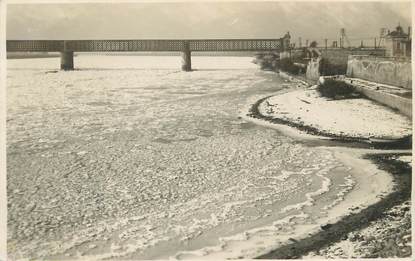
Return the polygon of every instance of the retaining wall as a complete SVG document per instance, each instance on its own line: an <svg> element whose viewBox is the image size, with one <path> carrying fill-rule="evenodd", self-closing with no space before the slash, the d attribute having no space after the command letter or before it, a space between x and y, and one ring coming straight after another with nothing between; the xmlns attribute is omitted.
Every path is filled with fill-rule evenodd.
<svg viewBox="0 0 415 261"><path fill-rule="evenodd" d="M320 60L312 59L310 60L307 67L307 79L317 80L320 75L333 75L346 74L347 63L349 55L376 55L374 56L384 55L385 51L384 49L362 49L358 48L354 49L338 48L319 48L318 51ZM309 50L313 50L310 47Z"/></svg>
<svg viewBox="0 0 415 261"><path fill-rule="evenodd" d="M379 83L387 84L402 87L408 89L412 89L412 79L411 63L409 60L393 58L384 57L360 56L354 56L349 56L347 67L347 72L346 74L348 77L359 78Z"/></svg>
<svg viewBox="0 0 415 261"><path fill-rule="evenodd" d="M321 59L320 57L318 58L313 58L308 62L306 72L306 78L312 80L318 80L320 76L320 63Z"/></svg>
<svg viewBox="0 0 415 261"><path fill-rule="evenodd" d="M399 110L401 113L411 118L412 120L412 99L405 98L395 95L365 88L359 86L355 86L356 90L362 93L368 97L368 98L378 102L389 107Z"/></svg>
<svg viewBox="0 0 415 261"><path fill-rule="evenodd" d="M385 56L385 50L383 49L352 49L334 48L330 48L326 49L322 48L320 49L321 55L322 57L326 59L331 63L337 65L346 65L348 61L348 57L351 55L364 55L381 56Z"/></svg>
<svg viewBox="0 0 415 261"><path fill-rule="evenodd" d="M381 90L377 90L366 87L354 82L353 79L347 78L344 76L321 76L318 81L318 85L323 84L325 79L334 79L345 82L354 86L358 92L362 93L368 98L379 103L389 107L397 110L404 115L405 115L412 119L412 99L403 97L390 93Z"/></svg>

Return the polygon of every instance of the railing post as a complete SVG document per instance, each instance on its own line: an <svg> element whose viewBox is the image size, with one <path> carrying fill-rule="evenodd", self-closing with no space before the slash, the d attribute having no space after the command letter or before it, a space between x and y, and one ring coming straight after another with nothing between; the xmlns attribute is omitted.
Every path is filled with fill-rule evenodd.
<svg viewBox="0 0 415 261"><path fill-rule="evenodd" d="M72 51L68 51L66 47L66 41L64 41L64 47L62 52L61 53L61 67L60 65L61 70L73 70L74 68L74 52Z"/></svg>
<svg viewBox="0 0 415 261"><path fill-rule="evenodd" d="M182 68L181 66L182 71L191 71L191 59L190 42L188 41L184 41L184 44L182 54Z"/></svg>

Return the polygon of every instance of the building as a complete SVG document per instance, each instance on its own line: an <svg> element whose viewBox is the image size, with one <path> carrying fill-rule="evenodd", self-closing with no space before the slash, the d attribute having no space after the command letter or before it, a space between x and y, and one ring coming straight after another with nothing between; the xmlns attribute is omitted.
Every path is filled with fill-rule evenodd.
<svg viewBox="0 0 415 261"><path fill-rule="evenodd" d="M290 41L291 37L289 32L287 32L282 39L283 43L283 46L284 50L289 50L291 45L290 46Z"/></svg>
<svg viewBox="0 0 415 261"><path fill-rule="evenodd" d="M386 56L397 57L411 57L411 27L408 27L408 33L405 33L403 29L399 24L396 28L396 30L391 32L389 31L385 38L385 42Z"/></svg>

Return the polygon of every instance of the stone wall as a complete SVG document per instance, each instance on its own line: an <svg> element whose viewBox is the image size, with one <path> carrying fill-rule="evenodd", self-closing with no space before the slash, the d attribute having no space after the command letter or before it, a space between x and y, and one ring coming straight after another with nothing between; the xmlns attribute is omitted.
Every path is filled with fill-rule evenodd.
<svg viewBox="0 0 415 261"><path fill-rule="evenodd" d="M412 119L412 99L405 98L395 95L377 91L364 88L359 86L355 86L356 90L362 93L367 97L372 100L376 101L382 104L398 110L403 114L407 116Z"/></svg>
<svg viewBox="0 0 415 261"><path fill-rule="evenodd" d="M403 114L412 119L412 99L399 96L391 92L380 89L375 89L370 86L365 86L365 83L360 82L350 78L346 78L345 76L323 76L319 78L318 83L319 85L324 83L325 79L333 79L345 82L355 87L356 91L357 91L363 94L368 98L379 103L389 107L397 110Z"/></svg>
<svg viewBox="0 0 415 261"><path fill-rule="evenodd" d="M398 86L408 89L412 89L412 77L411 64L410 60L393 58L383 57L355 56L354 55L349 57L348 61L347 70L347 77L359 78L379 83L387 84L391 85Z"/></svg>
<svg viewBox="0 0 415 261"><path fill-rule="evenodd" d="M312 58L308 63L307 68L306 79L317 80L320 75L342 75L346 74L347 63L348 61L348 56L352 54L378 55L384 55L385 51L384 49L362 49L358 48L354 49L340 48L319 48L318 51L319 55L319 59ZM307 49L311 51L311 48Z"/></svg>
<svg viewBox="0 0 415 261"><path fill-rule="evenodd" d="M321 59L320 57L318 58L313 58L308 62L306 72L306 78L312 80L318 80L320 76L320 63Z"/></svg>
<svg viewBox="0 0 415 261"><path fill-rule="evenodd" d="M330 48L326 49L322 48L320 50L322 57L326 59L331 63L337 65L346 65L348 60L348 56L353 55L366 55L381 56L385 56L385 49L362 49Z"/></svg>

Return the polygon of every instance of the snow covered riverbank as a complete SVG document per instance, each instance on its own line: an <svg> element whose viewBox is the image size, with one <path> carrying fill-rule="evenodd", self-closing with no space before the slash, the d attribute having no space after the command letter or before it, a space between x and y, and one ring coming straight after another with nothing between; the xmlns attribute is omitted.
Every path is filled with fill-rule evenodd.
<svg viewBox="0 0 415 261"><path fill-rule="evenodd" d="M370 100L361 98L357 99L331 100L323 97L314 89L302 89L278 95L273 96L263 101L259 106L259 110L263 115L280 119L315 130L324 135L330 135L363 138L383 138L392 139L401 138L412 134L412 125L410 119L384 106L377 104Z"/></svg>
<svg viewBox="0 0 415 261"><path fill-rule="evenodd" d="M381 146L386 151L375 150L347 149L357 157L369 159L377 165L371 172L376 173L380 169L385 170L393 176L393 189L389 192L380 196L381 200L373 204L367 205L349 213L337 222L332 223L319 233L315 233L295 243L285 245L260 257L265 259L274 258L283 259L296 257L309 258L330 258L407 257L411 256L411 213L410 209L412 154L409 149L398 153L387 149L393 149L389 144L395 143L390 141ZM411 135L412 131L410 119L388 108L364 99L340 100L331 101L321 97L314 89L301 89L276 94L259 100L249 109L248 118L257 123L277 129L290 136L308 140L322 140L317 143L330 145L333 141L324 137L335 137L347 140L355 138L359 139L378 138L395 139ZM364 151L369 154L363 155Z"/></svg>
<svg viewBox="0 0 415 261"><path fill-rule="evenodd" d="M357 220L352 225L356 229L346 231L340 240L333 240L326 242L320 248L315 248L310 252L305 254L302 258L392 258L410 258L412 254L411 208L411 178L412 166L410 162L412 157L411 153L390 153L365 155L366 157L375 162L379 168L386 170L393 175L395 185L394 192L385 197L380 204L372 207L373 213L370 215L363 216L361 220ZM360 222L363 218L364 222Z"/></svg>

